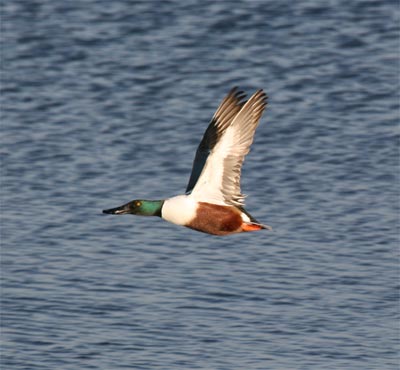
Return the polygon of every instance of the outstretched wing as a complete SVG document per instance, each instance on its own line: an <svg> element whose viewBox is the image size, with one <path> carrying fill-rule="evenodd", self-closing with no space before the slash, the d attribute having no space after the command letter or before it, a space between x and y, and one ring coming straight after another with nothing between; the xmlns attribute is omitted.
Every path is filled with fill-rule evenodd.
<svg viewBox="0 0 400 370"><path fill-rule="evenodd" d="M205 132L196 152L195 158L193 164L191 175L186 189L186 193L190 192L194 187L203 169L209 155L225 131L244 104L245 95L242 91L238 91L236 86L234 87L223 100L212 118L208 127Z"/></svg>
<svg viewBox="0 0 400 370"><path fill-rule="evenodd" d="M219 132L211 148L211 152L207 159L203 169L191 193L194 198L199 201L211 202L216 204L242 206L244 203L244 197L241 193L240 186L240 182L241 168L245 157L248 152L253 141L254 135L262 114L267 104L267 97L263 90L258 90L241 108L239 112L229 121L228 126Z"/></svg>

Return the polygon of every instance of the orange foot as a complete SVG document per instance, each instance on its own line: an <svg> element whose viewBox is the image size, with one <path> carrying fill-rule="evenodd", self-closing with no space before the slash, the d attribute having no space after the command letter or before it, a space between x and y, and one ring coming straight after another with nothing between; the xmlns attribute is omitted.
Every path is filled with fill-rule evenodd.
<svg viewBox="0 0 400 370"><path fill-rule="evenodd" d="M241 230L246 232L251 231L256 231L264 228L260 225L254 224L242 223L241 228L243 229Z"/></svg>

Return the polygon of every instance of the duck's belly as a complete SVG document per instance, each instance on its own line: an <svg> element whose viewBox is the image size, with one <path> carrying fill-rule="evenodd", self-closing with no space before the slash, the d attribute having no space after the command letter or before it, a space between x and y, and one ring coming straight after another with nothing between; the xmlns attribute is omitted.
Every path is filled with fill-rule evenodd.
<svg viewBox="0 0 400 370"><path fill-rule="evenodd" d="M198 202L188 195L180 195L175 197L165 200L162 210L162 218L172 223L179 225L188 227L195 230L215 235L226 235L251 230L243 228L244 222L250 221L246 215L236 208L232 206L226 206L213 204L205 202Z"/></svg>
<svg viewBox="0 0 400 370"><path fill-rule="evenodd" d="M204 202L200 202L198 208L196 218L194 219L188 224L186 226L195 230L215 235L225 235L242 231L242 227L243 222L241 212L234 207L228 206L217 205Z"/></svg>

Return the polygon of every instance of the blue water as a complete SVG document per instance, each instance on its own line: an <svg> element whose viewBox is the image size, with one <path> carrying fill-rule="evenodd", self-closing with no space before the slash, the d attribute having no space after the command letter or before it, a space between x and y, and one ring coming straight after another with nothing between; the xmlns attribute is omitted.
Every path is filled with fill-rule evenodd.
<svg viewBox="0 0 400 370"><path fill-rule="evenodd" d="M399 365L399 120L399 5L397 1L176 1L36 1L5 1L2 6L1 141L1 231L2 294L1 313L1 369L397 369ZM243 168L242 189L248 195L246 207L257 219L274 227L274 232L258 232L219 238L171 225L157 218L102 215L101 210L119 205L136 198L158 199L182 193L187 183L194 153L212 114L227 91L236 84L250 93L261 87L269 94L269 104Z"/></svg>

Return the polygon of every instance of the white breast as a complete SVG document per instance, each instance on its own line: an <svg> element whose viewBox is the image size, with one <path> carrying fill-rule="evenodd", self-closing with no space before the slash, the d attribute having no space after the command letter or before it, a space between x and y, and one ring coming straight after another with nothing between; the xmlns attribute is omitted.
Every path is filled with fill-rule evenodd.
<svg viewBox="0 0 400 370"><path fill-rule="evenodd" d="M167 199L164 202L161 213L163 219L172 223L179 225L186 225L195 218L196 215L197 205L196 201L189 195L180 195L175 197Z"/></svg>

